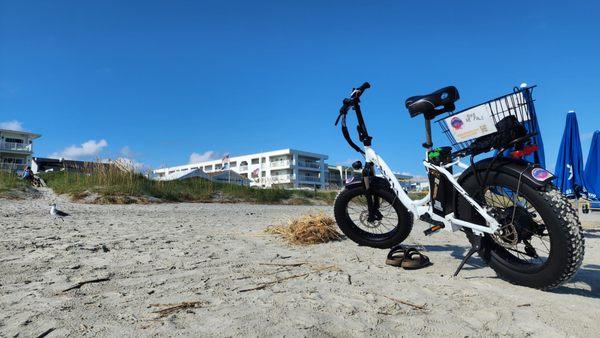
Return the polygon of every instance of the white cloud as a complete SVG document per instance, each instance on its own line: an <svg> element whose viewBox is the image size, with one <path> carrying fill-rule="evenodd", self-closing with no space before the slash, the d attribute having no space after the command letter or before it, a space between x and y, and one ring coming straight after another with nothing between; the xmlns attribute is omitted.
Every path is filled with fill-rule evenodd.
<svg viewBox="0 0 600 338"><path fill-rule="evenodd" d="M191 164L195 163L202 162L219 159L222 155L210 150L200 154L194 152L190 155L189 159L189 163Z"/></svg>
<svg viewBox="0 0 600 338"><path fill-rule="evenodd" d="M355 162L356 160L357 162L357 158L347 158L346 160L342 162L342 165L345 165L349 166Z"/></svg>
<svg viewBox="0 0 600 338"><path fill-rule="evenodd" d="M121 155L122 155L127 158L130 158L134 156L134 154L132 150L131 150L129 146L124 146L120 151Z"/></svg>
<svg viewBox="0 0 600 338"><path fill-rule="evenodd" d="M143 173L141 172L146 172L152 170L152 168L146 164L142 163L130 158L121 157L114 161L119 162L123 167L128 168L133 171Z"/></svg>
<svg viewBox="0 0 600 338"><path fill-rule="evenodd" d="M24 130L20 121L15 120L11 120L13 121L0 122L0 129L12 130L17 131L24 131Z"/></svg>
<svg viewBox="0 0 600 338"><path fill-rule="evenodd" d="M78 159L84 157L89 157L98 155L108 144L106 140L103 139L99 141L90 140L81 144L80 146L72 145L66 148L59 152L52 153L49 157L57 158L74 159Z"/></svg>

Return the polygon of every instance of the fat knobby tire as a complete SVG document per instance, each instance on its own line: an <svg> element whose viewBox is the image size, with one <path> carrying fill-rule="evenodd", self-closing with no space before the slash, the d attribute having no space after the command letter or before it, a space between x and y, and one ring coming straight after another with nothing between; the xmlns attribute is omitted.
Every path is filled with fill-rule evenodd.
<svg viewBox="0 0 600 338"><path fill-rule="evenodd" d="M521 191L524 195L536 208L542 218L551 237L551 254L546 263L536 271L528 272L520 271L506 261L499 252L493 249L486 251L485 245L480 252L480 255L497 273L501 277L515 284L546 290L555 288L565 283L574 276L582 263L584 255L584 240L582 227L576 211L566 197L559 192L554 186L547 186L545 191L537 190L523 181ZM470 207L464 199L459 198L457 208L460 219L475 221L479 219L479 215L474 215L475 211ZM476 191L482 191L473 179L468 179L463 185L471 196L476 195ZM509 181L516 182L517 178L500 173L493 173L496 182ZM472 243L475 235L466 228L465 232Z"/></svg>
<svg viewBox="0 0 600 338"><path fill-rule="evenodd" d="M393 191L385 187L376 186L371 188L374 194L382 198L392 205L397 215L399 221L395 229L386 234L371 234L361 229L352 221L347 212L348 203L354 198L365 193L364 187L360 186L348 188L341 191L336 198L334 205L334 215L339 228L348 238L360 245L378 248L390 248L404 241L411 232L413 223L412 216L399 200Z"/></svg>

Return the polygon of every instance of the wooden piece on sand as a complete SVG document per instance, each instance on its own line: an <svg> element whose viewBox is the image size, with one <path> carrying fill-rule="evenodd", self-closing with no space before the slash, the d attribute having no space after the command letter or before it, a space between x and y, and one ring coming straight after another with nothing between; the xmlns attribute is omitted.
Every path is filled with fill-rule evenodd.
<svg viewBox="0 0 600 338"><path fill-rule="evenodd" d="M111 280L110 279L110 277L102 277L104 278L99 278L83 281L76 284L62 291L63 293L74 289L78 289L82 287L83 285L87 284L103 282Z"/></svg>
<svg viewBox="0 0 600 338"><path fill-rule="evenodd" d="M420 310L424 310L426 309L425 304L423 305L419 305L411 303L410 302L395 298L383 295L385 296L382 296L397 303L407 305Z"/></svg>

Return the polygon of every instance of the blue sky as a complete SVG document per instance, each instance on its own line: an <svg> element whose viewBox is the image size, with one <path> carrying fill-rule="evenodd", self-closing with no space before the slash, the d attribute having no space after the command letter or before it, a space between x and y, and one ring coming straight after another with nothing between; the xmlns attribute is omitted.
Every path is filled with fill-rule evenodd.
<svg viewBox="0 0 600 338"><path fill-rule="evenodd" d="M364 95L363 105L369 130L374 137L374 145L395 170L421 174L423 119L411 119L403 106L404 98L454 84L461 92L460 109L508 92L522 82L538 85L535 96L549 167L553 169L567 110L576 109L586 156L594 129L600 129L598 106L600 7L597 2L505 1L501 4L485 1L420 2L380 1L105 1L98 2L58 1L0 1L0 123L17 122L22 128L43 134L36 144L36 156L63 155L79 158L126 156L151 166L184 164L194 152L199 157L216 157L224 153L239 154L291 147L330 155L331 163L341 163L357 157L333 125L342 98L351 87L370 80L373 88ZM437 132L433 141L442 146L447 141Z"/></svg>

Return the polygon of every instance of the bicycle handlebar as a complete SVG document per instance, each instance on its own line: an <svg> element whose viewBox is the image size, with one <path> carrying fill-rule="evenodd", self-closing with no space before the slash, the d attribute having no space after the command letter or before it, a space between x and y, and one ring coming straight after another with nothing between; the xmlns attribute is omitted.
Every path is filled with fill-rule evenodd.
<svg viewBox="0 0 600 338"><path fill-rule="evenodd" d="M371 87L369 83L368 82L364 82L360 87L353 89L353 91L351 95L352 98L359 98L365 90ZM356 93L356 97L355 95Z"/></svg>
<svg viewBox="0 0 600 338"><path fill-rule="evenodd" d="M346 126L346 116L350 107L356 112L358 123L357 129L359 134L359 140L369 147L371 143L371 138L368 134L366 128L362 115L359 103L360 103L360 97L364 92L364 91L372 86L367 82L365 82L357 88L353 88L350 97L343 100L343 104L340 109L339 114L336 120L335 125L342 119L342 131L345 138L352 148L363 154L365 153L351 139Z"/></svg>
<svg viewBox="0 0 600 338"><path fill-rule="evenodd" d="M349 108L359 102L359 99L363 92L367 89L371 87L369 83L365 81L362 85L357 88L353 88L350 97L343 100L343 104L341 108L340 109L340 114L345 114L348 112Z"/></svg>

